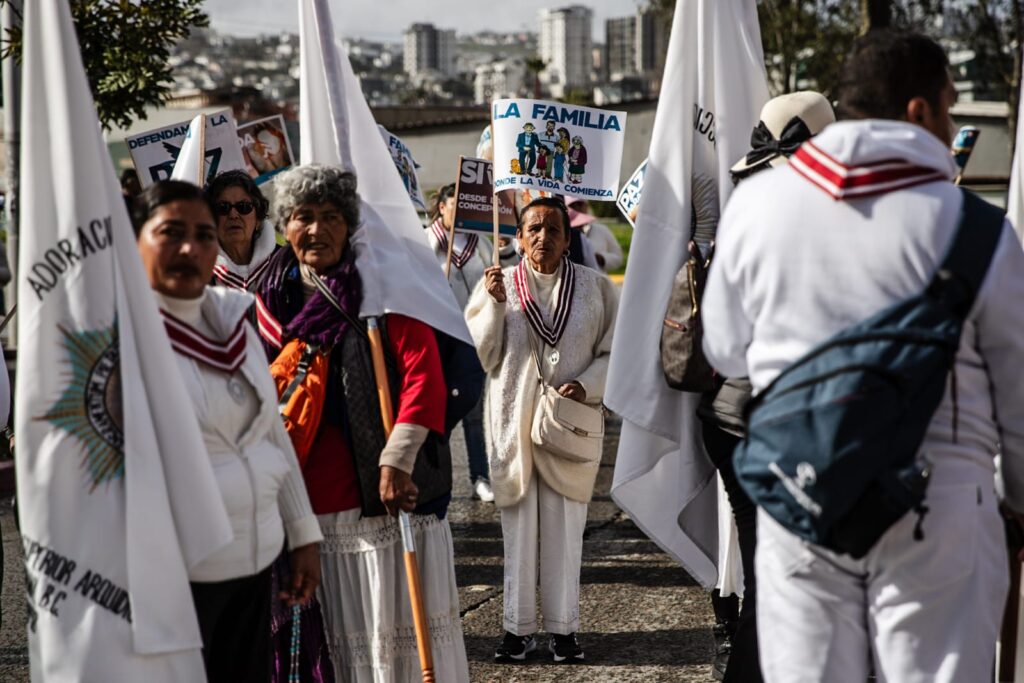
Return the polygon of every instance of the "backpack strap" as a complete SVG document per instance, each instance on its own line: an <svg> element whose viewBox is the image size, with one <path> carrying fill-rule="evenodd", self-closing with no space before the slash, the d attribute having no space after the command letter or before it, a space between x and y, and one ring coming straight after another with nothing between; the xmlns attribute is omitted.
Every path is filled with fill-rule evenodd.
<svg viewBox="0 0 1024 683"><path fill-rule="evenodd" d="M977 295L984 280L1002 234L1004 215L1002 211L966 189L962 189L963 203L958 227L947 253L932 279L928 289L929 295L947 300L959 317L964 320L972 308Z"/></svg>

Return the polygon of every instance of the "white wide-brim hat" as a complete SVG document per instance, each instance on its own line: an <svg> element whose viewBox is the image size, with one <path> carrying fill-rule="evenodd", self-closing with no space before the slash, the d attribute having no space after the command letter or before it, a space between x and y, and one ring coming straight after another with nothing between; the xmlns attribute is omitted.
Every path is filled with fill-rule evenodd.
<svg viewBox="0 0 1024 683"><path fill-rule="evenodd" d="M778 166L787 163L788 157L806 140L819 133L828 125L836 120L832 107L826 98L818 92L804 91L776 97L765 104L761 112L760 121L751 136L751 151L731 168L732 174L743 174L763 165Z"/></svg>

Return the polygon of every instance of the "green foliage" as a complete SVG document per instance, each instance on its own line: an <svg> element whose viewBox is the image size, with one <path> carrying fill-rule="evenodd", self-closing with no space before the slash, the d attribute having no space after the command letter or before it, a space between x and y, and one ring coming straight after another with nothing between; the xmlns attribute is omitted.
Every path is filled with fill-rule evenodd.
<svg viewBox="0 0 1024 683"><path fill-rule="evenodd" d="M69 0L84 63L100 121L106 130L115 125L126 127L135 119L144 117L146 108L160 105L170 92L171 69L168 65L169 48L189 34L191 28L208 26L208 18L201 9L202 0ZM23 36L19 26L7 31L4 42L3 57L20 57Z"/></svg>

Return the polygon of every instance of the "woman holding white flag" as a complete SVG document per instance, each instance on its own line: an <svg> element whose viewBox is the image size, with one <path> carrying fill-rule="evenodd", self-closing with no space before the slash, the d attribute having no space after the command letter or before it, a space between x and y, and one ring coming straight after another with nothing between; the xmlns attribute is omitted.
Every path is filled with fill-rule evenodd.
<svg viewBox="0 0 1024 683"><path fill-rule="evenodd" d="M326 540L321 557L323 577L319 598L334 670L339 679L359 683L409 683L422 680L398 523L393 519L400 509L410 513L437 680L458 683L469 680L459 612L451 533L446 514L451 495L451 459L444 445L446 388L438 342L430 325L395 312L383 317L382 329L397 413L391 437L385 438L365 322L358 318L365 288L351 241L360 238L361 205L354 174L329 166L309 163L282 173L276 178L275 218L291 246L275 254L259 290L265 347L276 368L287 366L292 353L311 351L310 371L323 381L323 399L297 420L307 426L290 432L297 444L307 488ZM300 441L300 430L310 437Z"/></svg>
<svg viewBox="0 0 1024 683"><path fill-rule="evenodd" d="M489 268L484 282L476 289L465 314L483 366L489 374L486 415L493 445L489 457L495 501L501 511L504 552L504 639L495 652L497 661L522 661L537 645L536 589L539 568L544 628L551 636L549 647L556 662L579 662L585 657L575 635L579 628L579 585L584 527L601 457L604 419L600 409L616 311L616 295L608 278L568 260L571 227L564 202L555 198L540 198L530 203L520 215L517 238L526 255L518 266Z"/></svg>
<svg viewBox="0 0 1024 683"><path fill-rule="evenodd" d="M254 291L265 272L271 256L278 247L273 226L267 219L269 203L257 185L245 171L233 170L218 174L206 187L206 194L213 208L217 223L217 234L220 250L213 273L217 284L242 291Z"/></svg>
<svg viewBox="0 0 1024 683"><path fill-rule="evenodd" d="M252 305L252 296L209 285L219 246L212 208L198 187L181 181L162 181L148 188L136 203L133 219L139 252L162 313L165 327L190 395L234 535L230 543L188 571L203 642L203 657L209 681L270 681L271 565L287 539L291 557L292 581L278 596L292 605L311 599L320 580L317 545L323 538L311 508L292 446L278 415L276 390L266 367L258 335L244 317Z"/></svg>

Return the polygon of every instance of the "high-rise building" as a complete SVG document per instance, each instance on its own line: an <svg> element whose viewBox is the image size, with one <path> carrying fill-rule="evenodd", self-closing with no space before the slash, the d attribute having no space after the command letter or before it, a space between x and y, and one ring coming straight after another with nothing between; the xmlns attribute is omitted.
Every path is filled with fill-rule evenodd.
<svg viewBox="0 0 1024 683"><path fill-rule="evenodd" d="M606 64L604 70L609 80L620 80L624 76L637 74L637 54L636 41L637 17L631 16L606 20Z"/></svg>
<svg viewBox="0 0 1024 683"><path fill-rule="evenodd" d="M526 69L524 59L517 57L507 59L477 66L475 70L474 87L474 99L477 104L489 104L493 99L514 98L522 95L525 87ZM529 95L533 95L532 90Z"/></svg>
<svg viewBox="0 0 1024 683"><path fill-rule="evenodd" d="M592 10L584 6L574 5L558 9L542 9L539 14L541 26L539 48L541 58L546 62L545 75L547 83L554 97L561 97L569 90L589 87L591 83L592 45Z"/></svg>
<svg viewBox="0 0 1024 683"><path fill-rule="evenodd" d="M670 31L669 23L662 14L652 9L646 8L638 11L635 20L635 66L638 73L650 79L660 80L665 65Z"/></svg>
<svg viewBox="0 0 1024 683"><path fill-rule="evenodd" d="M403 62L404 70L412 79L430 72L435 72L445 76L455 75L455 30L437 29L433 24L423 23L415 23L404 33L404 51Z"/></svg>

